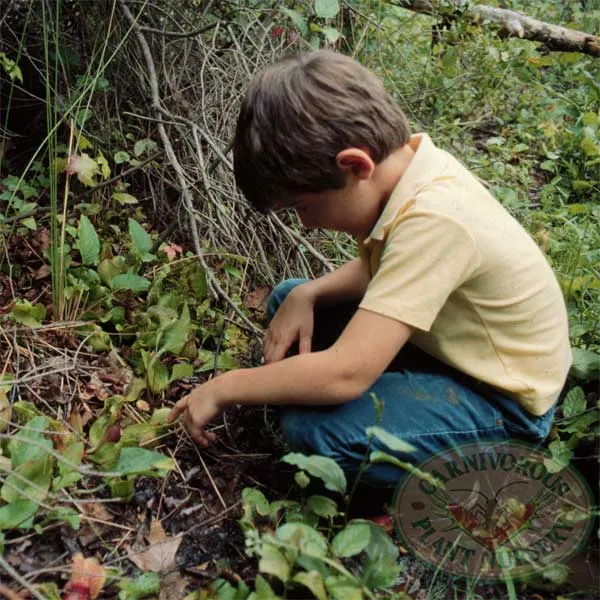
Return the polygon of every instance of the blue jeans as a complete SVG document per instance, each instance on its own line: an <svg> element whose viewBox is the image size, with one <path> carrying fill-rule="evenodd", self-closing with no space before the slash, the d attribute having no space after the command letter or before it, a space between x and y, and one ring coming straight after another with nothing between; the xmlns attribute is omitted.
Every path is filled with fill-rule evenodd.
<svg viewBox="0 0 600 600"><path fill-rule="evenodd" d="M404 454L391 451L374 440L369 449L385 451L404 461L417 465L435 453L459 444L474 443L498 443L515 437L539 445L548 436L553 420L555 406L542 416L531 415L515 400L447 366L408 343L384 373L361 396L342 405L283 407L281 415L282 431L291 449L306 454L320 454L334 459L351 479L356 475L369 446L366 428L376 424L376 413L371 394L375 394L384 406L380 426L392 434L414 446L417 452ZM315 311L315 328L313 338L313 351L324 349L336 340L357 307L349 304ZM362 476L362 483L378 487L395 486L404 474L403 470L387 464L372 464ZM292 279L280 283L273 291L267 303L267 317L271 319L291 289L308 280Z"/></svg>

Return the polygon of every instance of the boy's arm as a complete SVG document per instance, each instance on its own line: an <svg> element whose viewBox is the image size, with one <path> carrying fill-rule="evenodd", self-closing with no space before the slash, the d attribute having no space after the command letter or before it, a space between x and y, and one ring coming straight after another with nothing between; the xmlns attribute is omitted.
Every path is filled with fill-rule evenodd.
<svg viewBox="0 0 600 600"><path fill-rule="evenodd" d="M358 397L374 383L411 335L413 328L399 321L367 310L359 309L335 344L328 349L320 352L302 354L263 366L249 369L242 369L224 374L199 387L176 404L169 418L171 422L183 412L185 424L193 438L203 446L214 439L214 435L204 431L204 426L224 408L233 404L253 405L274 404L326 405L343 403Z"/></svg>
<svg viewBox="0 0 600 600"><path fill-rule="evenodd" d="M297 339L300 354L310 352L313 329L313 318L315 306L323 306L344 301L359 300L363 297L370 280L366 265L361 259L357 258L345 264L336 270L321 277L295 287L288 295L271 322L265 336L263 353L266 363L276 362L284 358L289 348Z"/></svg>
<svg viewBox="0 0 600 600"><path fill-rule="evenodd" d="M360 257L350 261L332 272L301 285L296 288L297 293L307 294L316 305L327 305L347 301L358 300L363 297L369 283L370 279L366 264Z"/></svg>

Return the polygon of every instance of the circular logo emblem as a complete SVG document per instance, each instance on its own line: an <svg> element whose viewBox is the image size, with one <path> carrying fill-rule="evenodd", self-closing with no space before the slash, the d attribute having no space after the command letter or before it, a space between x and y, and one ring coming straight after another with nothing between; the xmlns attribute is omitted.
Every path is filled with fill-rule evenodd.
<svg viewBox="0 0 600 600"><path fill-rule="evenodd" d="M584 478L571 465L555 474L548 470L549 454L523 442L510 441L490 444L488 448L479 443L457 446L437 454L420 465L418 470L403 477L394 497L393 514L397 530L405 546L423 560L454 575L490 580L526 578L547 567L564 561L580 548L591 531L593 498Z"/></svg>

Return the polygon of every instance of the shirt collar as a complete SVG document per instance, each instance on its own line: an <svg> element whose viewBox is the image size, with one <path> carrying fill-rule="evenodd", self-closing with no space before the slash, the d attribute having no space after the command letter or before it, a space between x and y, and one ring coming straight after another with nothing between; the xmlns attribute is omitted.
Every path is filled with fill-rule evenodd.
<svg viewBox="0 0 600 600"><path fill-rule="evenodd" d="M441 156L436 156L440 151L433 143L430 137L424 133L411 135L409 143L415 151L415 155L392 192L381 214L368 237L363 240L363 244L367 244L373 240L384 240L399 211L414 194L420 188L435 177L434 169L441 165Z"/></svg>

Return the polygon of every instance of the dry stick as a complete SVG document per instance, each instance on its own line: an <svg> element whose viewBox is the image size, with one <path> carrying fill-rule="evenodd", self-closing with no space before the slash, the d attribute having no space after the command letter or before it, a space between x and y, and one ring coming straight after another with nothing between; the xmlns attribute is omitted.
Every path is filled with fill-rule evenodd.
<svg viewBox="0 0 600 600"><path fill-rule="evenodd" d="M30 594L38 600L46 600L46 598L32 586L0 555L0 566L18 583L24 588L27 589Z"/></svg>
<svg viewBox="0 0 600 600"><path fill-rule="evenodd" d="M600 58L600 38L592 34L571 29L541 21L516 11L482 5L468 5L462 0L454 0L456 12L448 16L453 19L464 11L464 16L470 21L478 25L491 23L498 27L499 34L508 37L515 37L543 43L550 50L570 52L579 52ZM438 14L436 2L429 0L397 0L394 5L413 11L433 15Z"/></svg>
<svg viewBox="0 0 600 600"><path fill-rule="evenodd" d="M161 115L168 112L161 107L155 65L147 42L132 14L123 0L119 0L124 14L134 30L145 59L151 88L152 108L157 112L159 133L169 161L176 172L185 206L190 216L190 227L197 256L205 272L209 286L213 292L222 298L229 304L240 319L257 335L261 335L261 330L252 323L221 287L204 259L198 235L198 231L193 220L194 209L190 191L183 169L176 156L169 138L163 125ZM205 139L209 136L204 135Z"/></svg>

